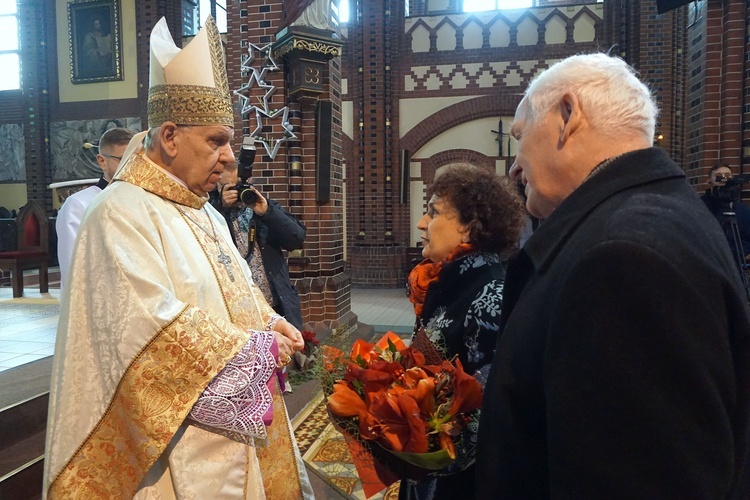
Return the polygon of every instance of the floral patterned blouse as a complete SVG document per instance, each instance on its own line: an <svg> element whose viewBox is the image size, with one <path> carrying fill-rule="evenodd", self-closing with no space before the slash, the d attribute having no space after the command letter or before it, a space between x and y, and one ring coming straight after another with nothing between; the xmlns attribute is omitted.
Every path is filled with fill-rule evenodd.
<svg viewBox="0 0 750 500"><path fill-rule="evenodd" d="M496 341L499 330L504 278L504 271L500 257L496 253L480 252L473 252L446 264L441 271L437 280L429 285L424 302L422 316L417 318L416 329L423 327L428 337L447 360L458 354L466 372L473 374L482 367L492 362Z"/></svg>

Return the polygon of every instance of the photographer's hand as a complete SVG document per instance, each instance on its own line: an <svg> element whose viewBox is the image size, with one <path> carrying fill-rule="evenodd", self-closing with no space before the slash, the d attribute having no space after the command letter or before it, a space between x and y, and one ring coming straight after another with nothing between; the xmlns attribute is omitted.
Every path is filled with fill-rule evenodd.
<svg viewBox="0 0 750 500"><path fill-rule="evenodd" d="M265 197L264 197L254 186L250 188L256 193L257 197L257 202L251 207L254 213L260 216L264 216L268 209L268 203Z"/></svg>
<svg viewBox="0 0 750 500"><path fill-rule="evenodd" d="M236 183L229 183L222 186L221 193L222 205L227 208L232 206L237 202L239 194L237 190L231 188L236 187Z"/></svg>

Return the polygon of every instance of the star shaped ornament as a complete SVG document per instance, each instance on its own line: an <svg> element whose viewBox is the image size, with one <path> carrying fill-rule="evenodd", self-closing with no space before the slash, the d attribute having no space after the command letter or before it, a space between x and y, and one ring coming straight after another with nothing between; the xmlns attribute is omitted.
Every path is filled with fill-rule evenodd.
<svg viewBox="0 0 750 500"><path fill-rule="evenodd" d="M261 143L271 159L275 158L281 144L286 141L297 138L296 134L294 134L292 125L288 122L288 107L284 107L271 113L267 113L259 108L255 108L257 126L250 135L254 139L256 143ZM275 119L281 114L281 126L283 130L283 134L281 138L276 138L262 135L263 124L264 118L266 121Z"/></svg>
<svg viewBox="0 0 750 500"><path fill-rule="evenodd" d="M269 109L269 102L277 87L264 81L269 71L275 71L279 68L272 56L272 43L261 47L249 42L248 51L248 57L241 66L242 74L248 76L248 81L233 93L238 96L241 116L245 117L251 113L255 113L256 127L250 135L257 142L261 142L271 160L275 158L281 143L297 137L293 132L293 128L288 121L288 106L275 110ZM281 125L284 132L281 138L266 137L262 135L265 120L275 120L281 114ZM264 58L263 66L259 69L252 66L257 54ZM258 105L252 102L253 96L258 100ZM265 91L261 97L256 90Z"/></svg>

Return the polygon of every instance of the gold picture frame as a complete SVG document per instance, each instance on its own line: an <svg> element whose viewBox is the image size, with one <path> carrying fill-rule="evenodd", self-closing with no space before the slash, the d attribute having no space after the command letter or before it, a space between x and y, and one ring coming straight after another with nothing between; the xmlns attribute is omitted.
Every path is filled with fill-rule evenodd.
<svg viewBox="0 0 750 500"><path fill-rule="evenodd" d="M68 4L68 28L70 55L71 83L80 84L123 80L122 62L120 12L119 0L81 0Z"/></svg>

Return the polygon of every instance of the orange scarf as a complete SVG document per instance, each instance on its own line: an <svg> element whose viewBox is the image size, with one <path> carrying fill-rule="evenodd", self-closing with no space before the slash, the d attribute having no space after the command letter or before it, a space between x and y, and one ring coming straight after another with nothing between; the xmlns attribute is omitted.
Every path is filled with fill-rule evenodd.
<svg viewBox="0 0 750 500"><path fill-rule="evenodd" d="M423 303L429 286L432 282L437 281L440 272L445 264L457 259L473 251L474 247L469 243L462 243L457 246L446 258L439 262L435 263L427 259L418 264L410 273L408 279L408 296L414 307L415 313L418 317L422 317Z"/></svg>

